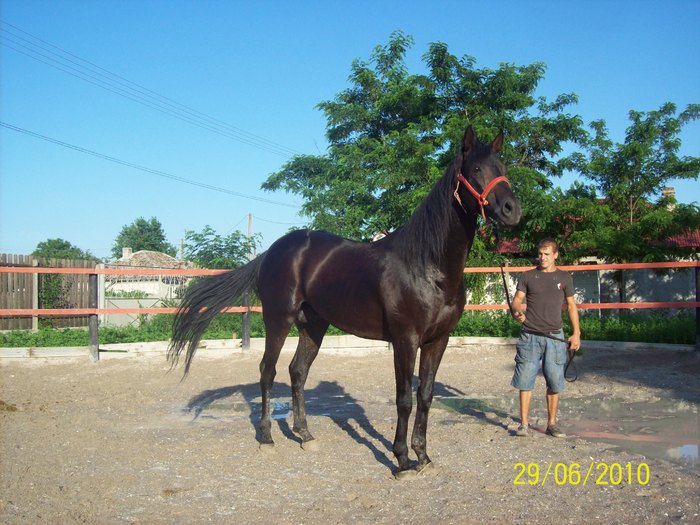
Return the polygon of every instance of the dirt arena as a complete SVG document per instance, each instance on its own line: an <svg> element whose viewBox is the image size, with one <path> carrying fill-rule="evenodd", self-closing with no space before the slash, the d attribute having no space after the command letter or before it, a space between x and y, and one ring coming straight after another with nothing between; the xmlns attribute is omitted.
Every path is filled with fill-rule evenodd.
<svg viewBox="0 0 700 525"><path fill-rule="evenodd" d="M396 481L391 450L395 421L393 365L387 350L358 353L322 352L314 365L307 384L308 421L320 447L315 451L302 450L286 416L290 394L287 367L292 353L282 353L276 384L275 450L271 454L259 451L254 424L259 416L258 367L260 351L200 352L187 379L181 383L181 370L169 372L163 355L87 360L3 360L0 369L0 524L50 524L347 523L553 523L700 523L700 478L697 468L629 452L610 444L574 436L557 440L538 432L531 439L512 436L517 424L517 403L510 385L514 348L507 346L457 346L449 348L438 374L437 396L428 427L428 450L435 465L412 479ZM660 398L675 398L696 407L700 399L700 354L694 351L589 350L576 360L580 379L569 386L560 403L564 415L568 399L591 398L645 402ZM631 465L632 474L613 484L603 471L612 464ZM456 410L446 408L447 400L479 400ZM511 409L492 409L494 399L511 399ZM639 480L639 464L648 464L648 479ZM542 411L532 421L541 425ZM544 393L540 376L537 395ZM593 473L583 484L588 468ZM574 474L579 463L580 479Z"/></svg>

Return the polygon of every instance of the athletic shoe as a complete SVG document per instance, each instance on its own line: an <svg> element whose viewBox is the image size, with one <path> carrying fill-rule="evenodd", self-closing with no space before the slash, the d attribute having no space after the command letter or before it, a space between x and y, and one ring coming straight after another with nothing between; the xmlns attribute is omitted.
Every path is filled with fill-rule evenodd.
<svg viewBox="0 0 700 525"><path fill-rule="evenodd" d="M521 424L518 428L515 433L516 436L521 437L529 437L531 436L531 432L529 428L529 426L525 426Z"/></svg>
<svg viewBox="0 0 700 525"><path fill-rule="evenodd" d="M566 434L559 429L556 425L550 425L552 426L548 426L546 430L546 434L556 438L562 438L566 437Z"/></svg>

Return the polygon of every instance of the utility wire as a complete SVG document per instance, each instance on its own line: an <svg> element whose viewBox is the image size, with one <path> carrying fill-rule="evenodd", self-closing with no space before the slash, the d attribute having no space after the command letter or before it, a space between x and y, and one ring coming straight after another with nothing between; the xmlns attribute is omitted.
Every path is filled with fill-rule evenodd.
<svg viewBox="0 0 700 525"><path fill-rule="evenodd" d="M303 225L304 223L300 221L296 222L286 222L276 221L259 217L254 215L253 218L260 221L268 223L280 225L295 226Z"/></svg>
<svg viewBox="0 0 700 525"><path fill-rule="evenodd" d="M298 209L299 206L260 197L245 194L228 189L188 179L158 170L142 166L97 152L77 146L46 136L0 121L0 126L39 139L70 149L121 165L179 182L231 195L242 198Z"/></svg>
<svg viewBox="0 0 700 525"><path fill-rule="evenodd" d="M283 157L287 157L300 153L292 149L241 129L155 92L129 80L59 47L43 40L11 24L0 20L0 44L16 52L108 91L183 121L242 143Z"/></svg>

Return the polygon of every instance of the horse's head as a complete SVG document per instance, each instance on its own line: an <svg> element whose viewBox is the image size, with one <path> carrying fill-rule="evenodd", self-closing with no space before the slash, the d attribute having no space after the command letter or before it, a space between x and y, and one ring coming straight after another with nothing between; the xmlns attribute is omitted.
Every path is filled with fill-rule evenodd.
<svg viewBox="0 0 700 525"><path fill-rule="evenodd" d="M461 206L468 212L487 216L503 226L514 226L519 223L521 216L521 206L511 189L509 181L506 176L506 169L498 157L503 141L502 132L497 136L490 145L479 143L473 130L470 126L465 133L461 148L461 163L457 177L457 183L454 195Z"/></svg>

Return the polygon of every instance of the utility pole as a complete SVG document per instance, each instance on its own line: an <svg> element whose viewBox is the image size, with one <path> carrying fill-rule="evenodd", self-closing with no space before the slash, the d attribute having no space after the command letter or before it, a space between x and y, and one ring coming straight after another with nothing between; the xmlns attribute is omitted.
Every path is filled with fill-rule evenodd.
<svg viewBox="0 0 700 525"><path fill-rule="evenodd" d="M250 350L250 311L246 310L243 314L242 321L242 332L241 336L242 340L241 342L243 350ZM252 214L248 213L248 233L247 237L248 243L248 261L253 260L252 239ZM243 306L248 309L250 305L250 297L249 290L245 290L243 297Z"/></svg>

